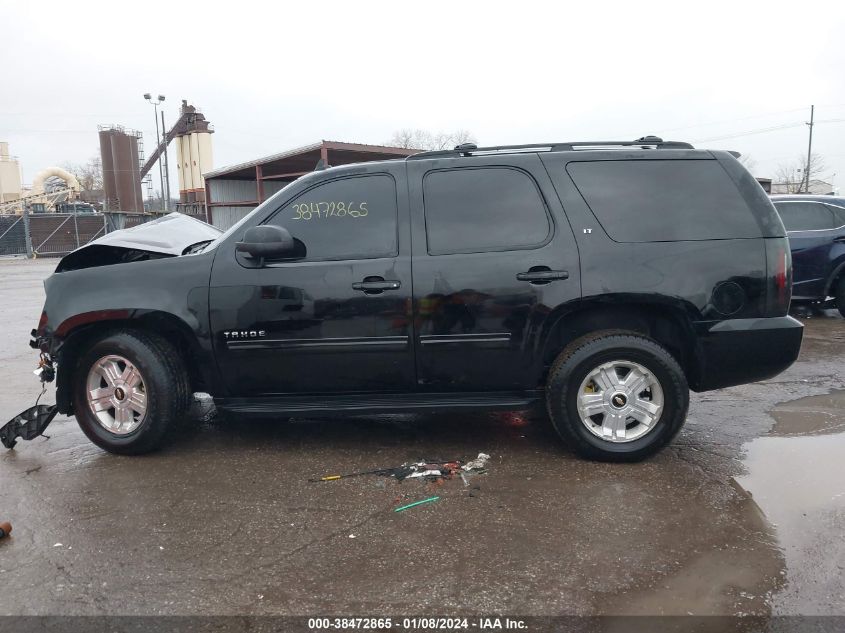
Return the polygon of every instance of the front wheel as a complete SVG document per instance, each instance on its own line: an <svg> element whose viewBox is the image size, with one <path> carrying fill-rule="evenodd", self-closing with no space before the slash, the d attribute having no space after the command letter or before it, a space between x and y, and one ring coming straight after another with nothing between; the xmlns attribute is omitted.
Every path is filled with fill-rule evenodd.
<svg viewBox="0 0 845 633"><path fill-rule="evenodd" d="M676 435L685 421L689 400L689 389L683 371L671 354L653 340L636 334L614 332L587 336L572 343L561 353L553 365L548 378L546 389L547 408L553 425L560 436L581 456L602 461L639 461L656 453Z"/></svg>
<svg viewBox="0 0 845 633"><path fill-rule="evenodd" d="M176 350L165 339L150 333L128 330L113 333L93 343L80 358L74 372L74 411L80 427L90 440L108 452L123 454L139 454L149 452L159 447L170 429L186 414L190 399L189 385L183 363Z"/></svg>

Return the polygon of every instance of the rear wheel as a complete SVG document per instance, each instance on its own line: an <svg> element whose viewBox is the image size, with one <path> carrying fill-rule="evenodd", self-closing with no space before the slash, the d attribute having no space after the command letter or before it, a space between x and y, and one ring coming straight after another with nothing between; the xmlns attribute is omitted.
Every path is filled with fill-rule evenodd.
<svg viewBox="0 0 845 633"><path fill-rule="evenodd" d="M684 423L688 407L689 393L685 375L675 359L655 341L635 333L595 333L573 342L559 355L550 372L546 389L547 408L554 427L560 436L581 456L604 461L638 461L654 454L672 439Z"/></svg>
<svg viewBox="0 0 845 633"><path fill-rule="evenodd" d="M154 450L160 446L168 431L186 414L190 400L190 390L184 366L176 350L165 340L157 335L136 331L119 331L95 342L79 359L74 375L74 411L80 427L90 440L109 452L125 454L140 454Z"/></svg>
<svg viewBox="0 0 845 633"><path fill-rule="evenodd" d="M835 304L838 310L843 317L845 317L845 275L838 280L838 281L835 287Z"/></svg>

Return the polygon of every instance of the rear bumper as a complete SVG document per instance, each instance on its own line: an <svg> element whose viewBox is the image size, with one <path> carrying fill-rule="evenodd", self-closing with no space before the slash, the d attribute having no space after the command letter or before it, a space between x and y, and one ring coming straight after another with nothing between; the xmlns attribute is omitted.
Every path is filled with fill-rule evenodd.
<svg viewBox="0 0 845 633"><path fill-rule="evenodd" d="M803 334L803 325L791 316L769 318L727 320L716 323L696 323L697 345L695 362L689 377L690 385L694 391L706 391L768 379L787 369L798 358Z"/></svg>

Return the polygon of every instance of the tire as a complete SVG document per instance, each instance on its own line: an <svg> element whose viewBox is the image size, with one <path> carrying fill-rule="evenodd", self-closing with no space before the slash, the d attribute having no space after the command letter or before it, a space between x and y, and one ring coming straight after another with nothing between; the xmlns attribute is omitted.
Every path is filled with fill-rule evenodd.
<svg viewBox="0 0 845 633"><path fill-rule="evenodd" d="M835 288L834 303L841 316L845 317L845 275L837 281Z"/></svg>
<svg viewBox="0 0 845 633"><path fill-rule="evenodd" d="M155 334L132 330L115 331L95 342L80 357L73 373L74 413L80 428L92 442L110 453L135 455L151 452L161 446L169 430L185 416L189 408L191 395L186 370L178 353L169 342Z"/></svg>
<svg viewBox="0 0 845 633"><path fill-rule="evenodd" d="M561 438L580 456L589 459L614 462L633 462L642 460L656 453L676 435L685 422L689 403L689 388L683 371L672 355L656 342L644 336L628 332L609 331L595 333L574 341L562 351L552 366L546 383L546 405L553 426ZM580 401L584 412L597 411L595 415L583 415L579 408ZM624 381L630 377L634 383L625 388ZM628 416L628 411L645 421Z"/></svg>

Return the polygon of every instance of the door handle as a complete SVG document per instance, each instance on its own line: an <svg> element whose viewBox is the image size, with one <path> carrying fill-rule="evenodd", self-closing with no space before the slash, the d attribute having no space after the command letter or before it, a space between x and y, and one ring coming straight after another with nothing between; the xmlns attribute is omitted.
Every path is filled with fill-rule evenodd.
<svg viewBox="0 0 845 633"><path fill-rule="evenodd" d="M545 267L541 269L538 266L537 269L532 269L526 272L521 272L516 275L517 280L522 281L527 281L533 284L541 284L548 283L555 280L564 280L569 278L569 274L567 271L551 270Z"/></svg>
<svg viewBox="0 0 845 633"><path fill-rule="evenodd" d="M363 281L352 283L352 289L362 291L367 294L379 294L386 290L395 290L401 288L401 282L394 280L385 280L381 277L366 277Z"/></svg>
<svg viewBox="0 0 845 633"><path fill-rule="evenodd" d="M833 242L838 243L845 243L845 236L839 236L835 238L834 237Z"/></svg>

